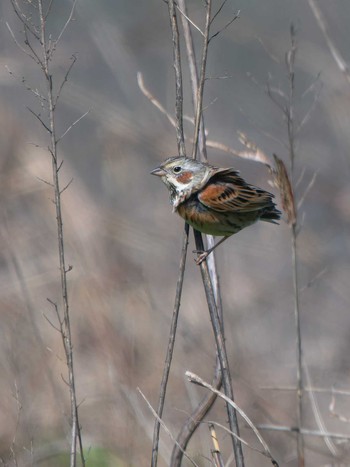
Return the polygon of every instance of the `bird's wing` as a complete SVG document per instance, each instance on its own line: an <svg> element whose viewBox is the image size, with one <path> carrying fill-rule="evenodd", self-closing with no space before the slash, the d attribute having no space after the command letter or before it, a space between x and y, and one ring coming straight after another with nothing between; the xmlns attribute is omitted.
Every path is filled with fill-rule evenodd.
<svg viewBox="0 0 350 467"><path fill-rule="evenodd" d="M221 212L229 211L232 212L248 212L257 211L274 205L272 200L273 195L263 190L248 184L239 176L238 172L232 169L220 169L211 177L205 187L198 192L198 198L202 204L213 210Z"/></svg>

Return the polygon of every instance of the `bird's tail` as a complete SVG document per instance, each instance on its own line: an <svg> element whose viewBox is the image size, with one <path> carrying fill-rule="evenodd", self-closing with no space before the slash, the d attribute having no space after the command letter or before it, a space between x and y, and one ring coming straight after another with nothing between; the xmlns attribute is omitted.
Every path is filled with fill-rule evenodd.
<svg viewBox="0 0 350 467"><path fill-rule="evenodd" d="M266 208L265 208L260 216L260 220L276 224L279 224L276 221L280 220L282 214L276 207L274 203L273 205Z"/></svg>

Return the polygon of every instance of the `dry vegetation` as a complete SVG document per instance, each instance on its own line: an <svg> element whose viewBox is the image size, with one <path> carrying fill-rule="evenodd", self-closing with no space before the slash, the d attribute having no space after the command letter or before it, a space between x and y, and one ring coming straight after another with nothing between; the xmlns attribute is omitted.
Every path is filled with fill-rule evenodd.
<svg viewBox="0 0 350 467"><path fill-rule="evenodd" d="M349 310L350 137L348 57L350 7L346 1L293 2L270 0L245 4L239 19L225 28L242 4L226 2L212 32L222 31L209 45L203 100L209 161L219 165L235 166L246 179L269 190L276 177L265 165L275 166L273 153L281 160L276 196L283 185L285 197L281 201L290 217L279 226L255 225L230 239L216 251L224 314L226 343L236 402L262 434L280 466L301 466L304 449L306 466L349 466L350 329ZM73 52L78 59L63 89L55 118L59 136L86 111L91 110L60 142L59 155L65 161L59 174L62 188L73 178L73 182L62 195L66 264L73 266L68 278L77 398L87 466L150 466L154 417L137 390L139 386L153 407L157 407L182 245L183 222L171 212L165 188L148 174L163 158L177 153L175 128L138 87L137 74L141 70L145 87L173 119L175 102L173 57L168 8L165 2L102 2L78 2L73 17L56 50L50 69L57 82L64 80ZM6 21L21 45L25 41L10 2L0 3L1 25L0 115L1 167L1 359L0 464L8 466L68 466L71 413L62 338L43 316L55 323L56 316L47 298L61 306L61 290L52 187L42 182L52 174L46 131L26 106L43 115L32 90L45 91L40 68L20 51L6 25ZM185 372L189 370L212 382L216 363L215 346L199 269L193 262L194 241L191 232L175 348L162 419L174 437L207 391L186 381ZM198 465L214 465L210 457L213 447L207 423L202 423L188 446L188 453ZM48 33L57 38L73 4L54 1L47 23ZM162 428L158 465L168 465L174 443ZM188 1L188 15L204 32L205 3ZM193 116L189 70L183 66L184 115ZM232 451L231 436L215 425L222 456L227 463ZM272 461L244 447L245 466L270 466ZM206 419L227 425L225 405L218 400ZM283 166L290 176L298 209L296 224L284 175ZM256 435L240 418L241 437L257 448ZM297 56L284 55L291 50L290 22L296 23ZM192 24L191 29L200 64L203 37ZM187 152L190 156L193 124L185 118ZM303 353L296 356L296 322L300 324ZM293 269L291 235L296 248L297 282ZM305 388L298 413L295 387ZM297 450L296 435L291 428L301 428ZM184 62L185 44L179 24ZM298 383L298 359L303 363ZM300 292L297 302L292 279ZM213 12L223 3L214 1Z"/></svg>

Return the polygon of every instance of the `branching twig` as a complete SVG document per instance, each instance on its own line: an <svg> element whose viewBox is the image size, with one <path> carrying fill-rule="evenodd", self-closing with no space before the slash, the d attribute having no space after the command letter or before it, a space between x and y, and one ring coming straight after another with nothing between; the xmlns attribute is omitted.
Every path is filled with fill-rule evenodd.
<svg viewBox="0 0 350 467"><path fill-rule="evenodd" d="M64 31L72 19L73 12L76 0L73 1L73 5L69 17L56 41L52 42L51 36L47 34L46 28L47 24L47 17L50 11L52 2L50 2L45 13L44 9L43 0L38 0L34 5L28 0L27 6L35 11L38 23L37 27L33 24L30 16L24 13L16 0L11 0L12 5L15 13L22 23L24 30L24 47L19 44L9 26L8 28L12 37L21 50L34 60L41 67L46 85L46 96L44 97L37 92L31 91L38 96L41 106L47 113L47 121L40 114L29 109L49 134L50 139L48 149L52 164L52 182L54 194L54 202L56 213L59 263L63 309L62 316L57 304L53 301L49 300L54 307L59 324L59 328L65 352L68 375L68 383L70 394L70 420L71 428L70 467L76 467L77 449L77 442L79 443L82 465L85 466L78 414L78 407L76 395L74 370L73 365L73 350L70 321L67 279L67 273L72 269L66 265L61 199L62 192L70 185L60 189L59 171L62 164L58 159L58 141L83 117L81 117L69 127L60 138L56 138L55 111L55 105L72 66L70 66L56 97L54 95L53 77L51 73L51 65L52 55L56 46Z"/></svg>
<svg viewBox="0 0 350 467"><path fill-rule="evenodd" d="M267 444L259 432L257 428L241 408L231 399L224 394L213 387L197 375L189 371L185 373L189 380L191 382L206 388L215 393L238 412L250 427L253 431L258 440L262 446L267 457L271 459L273 465L278 467L278 463L274 459L271 454L270 450Z"/></svg>

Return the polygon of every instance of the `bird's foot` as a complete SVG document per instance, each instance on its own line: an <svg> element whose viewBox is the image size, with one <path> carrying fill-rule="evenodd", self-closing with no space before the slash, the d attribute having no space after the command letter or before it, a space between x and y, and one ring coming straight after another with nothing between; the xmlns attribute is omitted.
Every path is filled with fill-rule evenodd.
<svg viewBox="0 0 350 467"><path fill-rule="evenodd" d="M195 259L196 264L199 265L205 260L210 253L211 252L200 250L195 250L192 252L198 254L198 257L196 258Z"/></svg>

